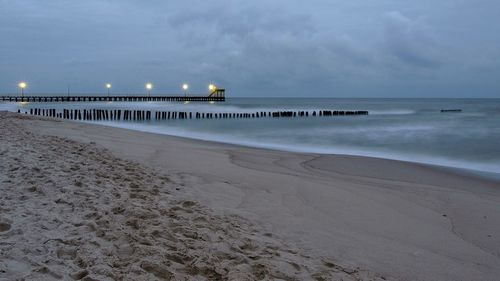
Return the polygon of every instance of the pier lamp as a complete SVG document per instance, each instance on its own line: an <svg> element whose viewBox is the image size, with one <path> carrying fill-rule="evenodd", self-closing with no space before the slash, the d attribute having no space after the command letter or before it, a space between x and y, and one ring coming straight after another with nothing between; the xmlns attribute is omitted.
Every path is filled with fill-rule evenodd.
<svg viewBox="0 0 500 281"><path fill-rule="evenodd" d="M214 84L210 84L208 87L211 92L215 91L216 90L216 86Z"/></svg>
<svg viewBox="0 0 500 281"><path fill-rule="evenodd" d="M185 84L182 85L182 88L184 92L186 98L187 94L187 90L189 89L189 85L185 83Z"/></svg>
<svg viewBox="0 0 500 281"><path fill-rule="evenodd" d="M110 89L112 88L112 84L111 83L107 83L106 85L108 97L110 96Z"/></svg>
<svg viewBox="0 0 500 281"><path fill-rule="evenodd" d="M148 83L146 84L146 88L148 91L148 97L150 97L151 93L152 88L153 90L153 85L152 83Z"/></svg>
<svg viewBox="0 0 500 281"><path fill-rule="evenodd" d="M25 82L20 82L18 85L21 90L21 96L24 97L24 90L27 86L27 83Z"/></svg>

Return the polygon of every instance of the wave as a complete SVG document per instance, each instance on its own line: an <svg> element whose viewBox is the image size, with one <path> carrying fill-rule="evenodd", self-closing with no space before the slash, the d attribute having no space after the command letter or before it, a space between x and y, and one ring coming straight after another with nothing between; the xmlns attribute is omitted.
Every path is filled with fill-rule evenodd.
<svg viewBox="0 0 500 281"><path fill-rule="evenodd" d="M369 110L369 114L372 115L408 115L415 114L416 112L415 110L405 109L392 109L390 110Z"/></svg>

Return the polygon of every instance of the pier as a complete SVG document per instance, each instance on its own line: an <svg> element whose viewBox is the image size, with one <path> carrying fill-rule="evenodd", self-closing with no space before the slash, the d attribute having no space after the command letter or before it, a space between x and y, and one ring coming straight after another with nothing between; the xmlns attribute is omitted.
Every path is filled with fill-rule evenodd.
<svg viewBox="0 0 500 281"><path fill-rule="evenodd" d="M33 108L22 112L18 109L18 113L30 114L31 115L73 120L86 121L140 121L163 120L190 119L236 119L259 118L294 118L317 117L346 116L351 116L368 115L369 111L340 111L336 110L290 111L269 111L247 112L236 113L223 112L219 113L211 112L194 112L172 111L125 110L115 109L48 109Z"/></svg>
<svg viewBox="0 0 500 281"><path fill-rule="evenodd" d="M0 96L0 101L7 102L151 102L149 101L162 102L168 101L175 102L225 102L225 89L217 89L207 96L196 95L186 96L129 96L125 95L113 96L85 96L81 95L75 96Z"/></svg>

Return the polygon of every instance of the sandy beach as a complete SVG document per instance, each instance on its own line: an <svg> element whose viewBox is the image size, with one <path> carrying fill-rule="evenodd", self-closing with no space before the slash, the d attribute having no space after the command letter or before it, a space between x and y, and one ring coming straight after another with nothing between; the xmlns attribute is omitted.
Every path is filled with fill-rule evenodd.
<svg viewBox="0 0 500 281"><path fill-rule="evenodd" d="M497 280L500 273L500 183L458 170L376 158L284 152L187 139L82 123L29 117L0 111L0 280L377 280Z"/></svg>

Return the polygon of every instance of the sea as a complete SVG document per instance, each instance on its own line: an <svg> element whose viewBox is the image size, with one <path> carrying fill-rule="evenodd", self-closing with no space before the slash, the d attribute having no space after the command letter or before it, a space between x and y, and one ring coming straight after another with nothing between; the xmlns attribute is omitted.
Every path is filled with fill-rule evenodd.
<svg viewBox="0 0 500 281"><path fill-rule="evenodd" d="M209 103L201 102L98 102L76 103L0 103L0 110L16 111L20 108L23 112L32 108L79 109L106 109L232 113L252 113L264 111L301 110L313 111L322 110L367 110L370 114L358 116L324 116L318 117L225 119L185 119L154 121L97 121L89 122L110 126L169 135L255 147L300 152L358 155L409 161L463 169L500 175L500 99L403 99L385 98L349 99L327 98L227 98L226 102ZM461 109L461 112L441 112L442 109Z"/></svg>

